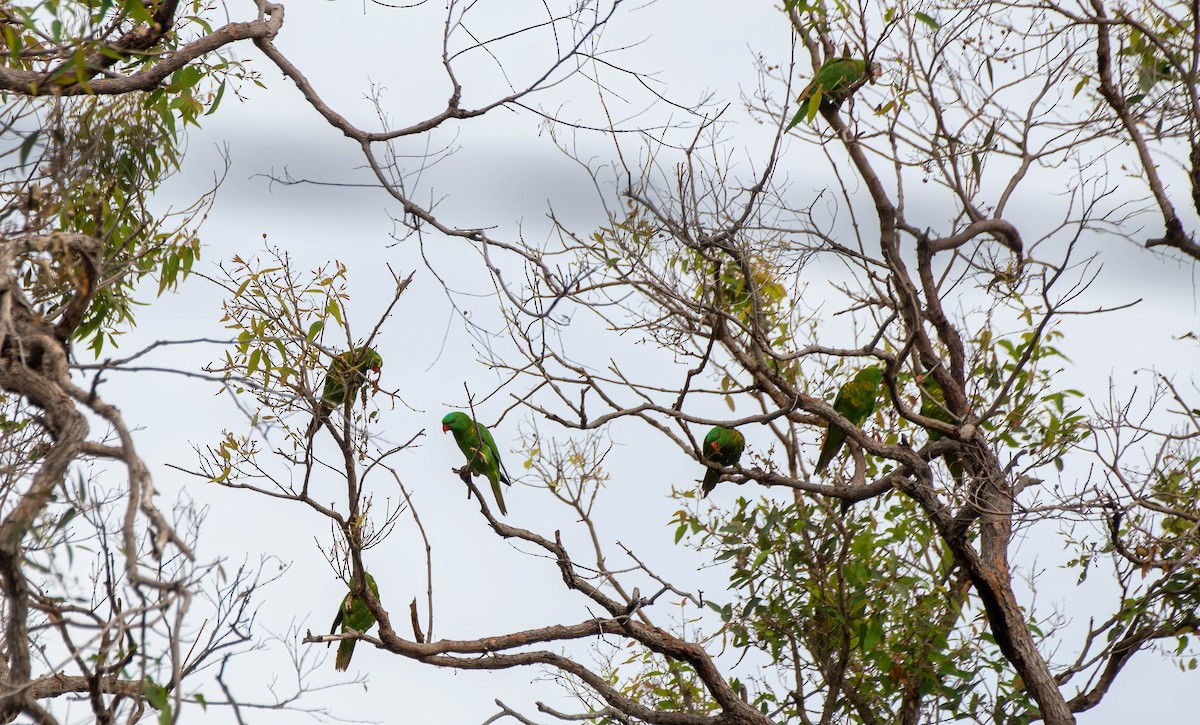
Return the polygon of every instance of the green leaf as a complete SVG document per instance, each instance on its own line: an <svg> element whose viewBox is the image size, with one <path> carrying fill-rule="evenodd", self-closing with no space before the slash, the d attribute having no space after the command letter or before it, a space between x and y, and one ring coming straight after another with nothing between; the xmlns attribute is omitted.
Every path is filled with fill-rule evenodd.
<svg viewBox="0 0 1200 725"><path fill-rule="evenodd" d="M340 327L345 325L342 319L340 307L336 300L331 299L326 308L326 312L333 317Z"/></svg>
<svg viewBox="0 0 1200 725"><path fill-rule="evenodd" d="M866 621L862 635L862 649L868 652L872 651L883 638L883 630L882 623L878 617L871 617Z"/></svg>
<svg viewBox="0 0 1200 725"><path fill-rule="evenodd" d="M822 100L822 89L819 84L810 97L807 102L808 106L806 117L806 121L810 123L813 121L820 107Z"/></svg>
<svg viewBox="0 0 1200 725"><path fill-rule="evenodd" d="M8 48L10 58L16 58L24 46L23 40L18 30L13 25L5 24L0 27L3 32L4 41Z"/></svg>
<svg viewBox="0 0 1200 725"><path fill-rule="evenodd" d="M19 156L20 160L20 164L22 168L26 165L28 158L33 148L40 136L40 130L36 130L24 139L20 147Z"/></svg>
<svg viewBox="0 0 1200 725"><path fill-rule="evenodd" d="M78 513L77 509L71 505L58 521L55 527L58 530L63 529Z"/></svg>
<svg viewBox="0 0 1200 725"><path fill-rule="evenodd" d="M146 8L141 0L124 0L123 4L123 10L130 18L139 23L150 23L153 19L150 13Z"/></svg>
<svg viewBox="0 0 1200 725"><path fill-rule="evenodd" d="M925 24L933 30L940 30L940 24L931 16L923 12L918 11L914 15L916 19Z"/></svg>
<svg viewBox="0 0 1200 725"><path fill-rule="evenodd" d="M145 680L144 691L147 702L156 710L162 712L167 706L167 692L165 688L153 682L148 676Z"/></svg>
<svg viewBox="0 0 1200 725"><path fill-rule="evenodd" d="M203 75L201 69L195 66L190 65L182 67L172 75L171 90L180 91L192 88L199 82Z"/></svg>
<svg viewBox="0 0 1200 725"><path fill-rule="evenodd" d="M222 80L218 87L218 89L212 102L211 103L209 108L205 115L210 115L215 113L223 97L226 86L225 80Z"/></svg>
<svg viewBox="0 0 1200 725"><path fill-rule="evenodd" d="M789 131L796 126L802 121L811 122L815 117L820 105L821 93L819 83L811 96L802 103L794 116L784 130L785 132Z"/></svg>

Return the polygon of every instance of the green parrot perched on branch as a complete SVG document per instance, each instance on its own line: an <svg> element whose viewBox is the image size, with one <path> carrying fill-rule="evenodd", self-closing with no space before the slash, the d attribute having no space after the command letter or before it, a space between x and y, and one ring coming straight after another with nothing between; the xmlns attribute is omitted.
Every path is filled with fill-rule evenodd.
<svg viewBox="0 0 1200 725"><path fill-rule="evenodd" d="M735 429L715 425L704 438L701 454L704 461L723 466L737 465L745 446L744 436ZM702 484L702 496L706 497L715 487L722 475L721 471L709 468L705 472Z"/></svg>
<svg viewBox="0 0 1200 725"><path fill-rule="evenodd" d="M451 431L458 446L466 457L471 471L488 479L501 514L507 514L500 483L511 484L497 447L489 430L462 412L457 411L447 414L442 420L443 432Z"/></svg>
<svg viewBox="0 0 1200 725"><path fill-rule="evenodd" d="M842 386L834 400L833 408L856 427L861 427L874 410L880 386L883 380L882 370L876 365L860 370L853 379ZM831 422L828 427L815 469L816 474L823 473L842 447L847 435L845 430Z"/></svg>
<svg viewBox="0 0 1200 725"><path fill-rule="evenodd" d="M319 407L306 433L306 438L312 438L335 408L342 405L348 400L353 400L366 377L367 370L377 374L382 365L382 357L371 347L359 347L333 357L324 379Z"/></svg>
<svg viewBox="0 0 1200 725"><path fill-rule="evenodd" d="M798 98L799 108L784 131L790 130L804 120L811 121L816 115L818 110L822 105L837 106L848 97L853 87L868 75L868 67L866 61L862 59L849 57L848 50L844 57L831 58L820 67L811 82L807 85Z"/></svg>
<svg viewBox="0 0 1200 725"><path fill-rule="evenodd" d="M344 597L331 627L331 634L335 633L340 624L342 634L352 629L363 634L374 625L376 620L363 599L352 592L347 593ZM357 640L353 639L345 639L340 642L335 661L335 670L340 671L347 671ZM374 577L364 572L369 589L376 599L380 600L379 592Z"/></svg>
<svg viewBox="0 0 1200 725"><path fill-rule="evenodd" d="M929 373L919 379L923 394L921 407L919 412L921 416L955 425L946 404L944 392L934 376ZM948 468L956 482L961 482L963 477L963 464L960 456L955 453L947 453L944 458ZM944 436L941 432L931 429L927 429L930 443L939 440Z"/></svg>

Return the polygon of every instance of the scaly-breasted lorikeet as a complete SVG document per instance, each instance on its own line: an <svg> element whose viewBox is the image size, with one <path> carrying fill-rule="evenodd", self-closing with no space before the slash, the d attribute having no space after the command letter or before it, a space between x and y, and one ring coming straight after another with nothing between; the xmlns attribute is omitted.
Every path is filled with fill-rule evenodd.
<svg viewBox="0 0 1200 725"><path fill-rule="evenodd" d="M821 105L837 106L844 100L850 87L867 75L867 65L865 60L846 56L833 58L825 62L818 70L811 82L807 85L798 98L799 108L785 130L789 130L799 124L802 120L814 118Z"/></svg>
<svg viewBox="0 0 1200 725"><path fill-rule="evenodd" d="M856 427L861 427L874 410L883 375L882 370L877 366L871 366L859 371L853 379L842 386L834 400L833 408ZM828 427L815 469L816 474L823 473L842 447L847 435L845 430L831 422Z"/></svg>
<svg viewBox="0 0 1200 725"><path fill-rule="evenodd" d="M443 432L452 432L458 446L466 457L472 472L487 477L490 484L499 509L503 516L507 513L501 490L500 483L511 484L497 447L489 430L463 413L458 411L447 414L442 420Z"/></svg>
<svg viewBox="0 0 1200 725"><path fill-rule="evenodd" d="M922 416L954 425L955 424L946 405L944 392L934 376L927 373L920 381L922 392L922 404L919 412ZM956 481L961 483L963 476L963 467L961 457L955 453L946 453L945 460L948 468ZM931 429L926 429L931 443L944 437L941 432Z"/></svg>
<svg viewBox="0 0 1200 725"><path fill-rule="evenodd" d="M306 433L306 438L312 438L333 410L348 400L353 400L366 377L367 370L377 373L382 365L382 357L371 347L361 347L339 354L333 358L325 376L318 410Z"/></svg>
<svg viewBox="0 0 1200 725"><path fill-rule="evenodd" d="M342 634L352 629L363 634L374 625L376 620L363 599L352 592L348 592L343 599L331 628L331 634L335 633L340 624ZM340 642L335 661L336 671L344 671L348 669L357 640L353 639L345 639ZM368 587L377 600L381 600L374 578L369 574L365 574Z"/></svg>
<svg viewBox="0 0 1200 725"><path fill-rule="evenodd" d="M721 466L731 466L737 464L744 449L745 443L743 435L735 429L718 426L714 426L705 437L701 452L704 461L714 463ZM722 475L721 471L708 468L705 473L702 483L702 496L706 497L715 487Z"/></svg>

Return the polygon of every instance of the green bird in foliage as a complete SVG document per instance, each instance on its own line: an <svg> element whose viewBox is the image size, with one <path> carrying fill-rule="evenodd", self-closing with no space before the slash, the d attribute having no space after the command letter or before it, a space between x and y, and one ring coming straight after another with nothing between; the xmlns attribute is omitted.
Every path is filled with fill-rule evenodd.
<svg viewBox="0 0 1200 725"><path fill-rule="evenodd" d="M833 408L855 426L860 427L874 411L880 386L883 380L882 370L877 366L871 366L859 371L853 379L842 386L834 400ZM821 448L815 470L818 474L823 473L842 447L847 435L845 430L831 422L828 427L824 442Z"/></svg>
<svg viewBox="0 0 1200 725"><path fill-rule="evenodd" d="M920 379L922 391L922 404L919 412L922 416L950 424L955 425L946 405L944 392L934 376L927 374ZM955 453L946 453L945 458L946 464L955 480L961 482L963 475L963 467L961 457ZM939 440L944 436L941 432L927 428L930 442Z"/></svg>
<svg viewBox="0 0 1200 725"><path fill-rule="evenodd" d="M342 633L347 633L352 629L363 634L374 625L376 620L366 604L365 600L352 591L347 593L343 599L331 628L331 634L335 633L340 624ZM357 640L353 639L345 639L340 642L335 661L336 671L347 671ZM367 585L377 601L380 600L379 592L374 578L369 574L365 574Z"/></svg>
<svg viewBox="0 0 1200 725"><path fill-rule="evenodd" d="M322 424L336 407L343 405L346 400L353 400L366 377L367 370L377 374L382 365L382 357L371 347L361 347L339 354L333 358L325 376L318 410L306 433L307 438L313 437Z"/></svg>
<svg viewBox="0 0 1200 725"><path fill-rule="evenodd" d="M467 458L472 472L487 477L490 484L499 509L502 515L507 514L500 484L512 485L510 481L494 440L489 430L463 413L458 411L447 414L442 420L443 432L451 431L459 448Z"/></svg>
<svg viewBox="0 0 1200 725"><path fill-rule="evenodd" d="M798 97L799 109L784 131L790 130L804 120L812 121L821 105L836 106L846 99L848 88L867 76L867 61L846 56L829 59L819 68L815 76Z"/></svg>
<svg viewBox="0 0 1200 725"><path fill-rule="evenodd" d="M701 452L704 461L725 467L737 464L743 452L745 445L744 437L737 429L715 426L709 431L704 440ZM715 487L722 475L721 471L707 468L702 483L702 496L706 497Z"/></svg>

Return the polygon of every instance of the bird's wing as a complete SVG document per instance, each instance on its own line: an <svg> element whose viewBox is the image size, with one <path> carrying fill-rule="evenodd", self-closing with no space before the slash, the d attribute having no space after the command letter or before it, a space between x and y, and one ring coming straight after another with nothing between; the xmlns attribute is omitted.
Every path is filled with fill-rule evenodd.
<svg viewBox="0 0 1200 725"><path fill-rule="evenodd" d="M349 594L347 594L338 608L337 613L331 627L330 634L336 633L338 626L342 624Z"/></svg>
<svg viewBox="0 0 1200 725"><path fill-rule="evenodd" d="M488 429L482 425L478 425L479 430L483 445L487 449L490 460L494 462L501 480L506 484L511 485L506 468L500 456L500 453L492 435Z"/></svg>

